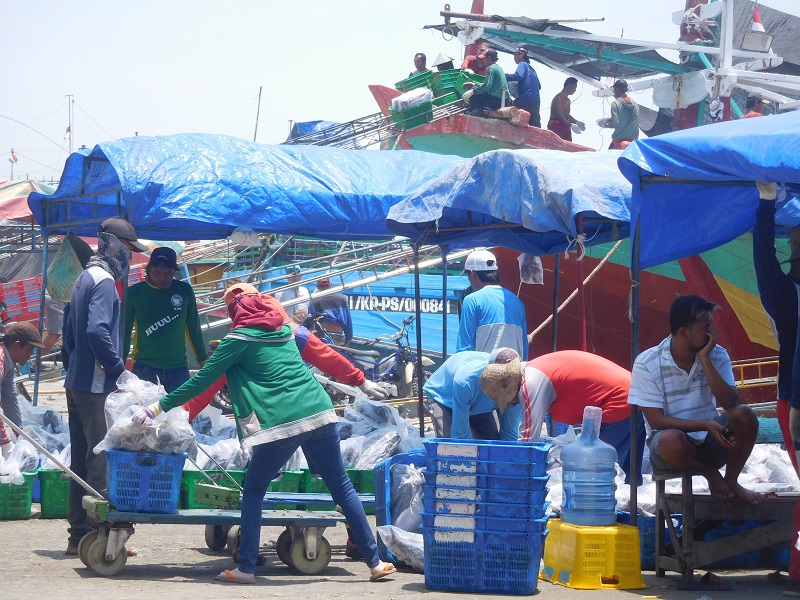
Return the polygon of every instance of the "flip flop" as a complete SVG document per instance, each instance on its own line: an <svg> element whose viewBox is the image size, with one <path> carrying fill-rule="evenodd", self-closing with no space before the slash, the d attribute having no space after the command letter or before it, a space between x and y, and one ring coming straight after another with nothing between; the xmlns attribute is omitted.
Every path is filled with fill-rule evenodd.
<svg viewBox="0 0 800 600"><path fill-rule="evenodd" d="M68 546L68 547L65 552L65 555L70 556L76 556L80 553L77 546Z"/></svg>
<svg viewBox="0 0 800 600"><path fill-rule="evenodd" d="M785 575L779 571L768 573L767 577L767 581L773 584L780 585L786 585L789 580L788 575Z"/></svg>
<svg viewBox="0 0 800 600"><path fill-rule="evenodd" d="M397 572L397 568L393 564L389 563L384 563L384 569L376 573L371 574L370 579L371 582L374 582L382 578Z"/></svg>
<svg viewBox="0 0 800 600"><path fill-rule="evenodd" d="M230 570L225 570L215 577L216 581L228 583L249 584L253 584L255 579L243 579L238 577Z"/></svg>
<svg viewBox="0 0 800 600"><path fill-rule="evenodd" d="M735 589L735 581L725 579L708 571L699 581L685 582L679 582L676 589L683 590L708 591L729 591Z"/></svg>

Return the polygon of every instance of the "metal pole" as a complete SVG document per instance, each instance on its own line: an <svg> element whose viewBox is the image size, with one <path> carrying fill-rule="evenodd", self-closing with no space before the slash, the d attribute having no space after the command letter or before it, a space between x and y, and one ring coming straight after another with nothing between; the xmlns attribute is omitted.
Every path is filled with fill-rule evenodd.
<svg viewBox="0 0 800 600"><path fill-rule="evenodd" d="M46 292L47 277L48 255L49 250L48 235L43 238L42 256L42 277L40 301L40 310L38 327L39 331L44 331L45 292ZM32 402L33 406L37 406L42 357L42 349L36 347L36 356L35 361L36 369L34 377L34 388Z"/></svg>
<svg viewBox="0 0 800 600"><path fill-rule="evenodd" d="M448 330L447 326L448 318L448 309L449 305L448 300L448 268L446 250L444 246L440 246L441 261L442 267L442 293L443 303L442 307L443 321L442 328L443 326L442 355L445 361L448 357Z"/></svg>
<svg viewBox="0 0 800 600"><path fill-rule="evenodd" d="M584 255L577 258L577 272L579 315L581 348L585 353L588 347L587 336L586 311L584 277L584 265L585 250L579 246L577 252ZM582 213L577 214L577 229L580 240L584 231Z"/></svg>
<svg viewBox="0 0 800 600"><path fill-rule="evenodd" d="M422 363L421 306L420 276L419 265L419 247L417 243L414 243L413 250L415 301L416 328L415 326L417 353L416 367L417 373L417 392L418 406L419 428L420 436L424 438L424 415L423 388L424 379Z"/></svg>
<svg viewBox="0 0 800 600"><path fill-rule="evenodd" d="M632 238L631 261L631 303L630 308L632 325L631 330L631 363L632 367L639 352L640 267L639 259L640 245L640 222L638 218ZM638 406L631 404L630 461L631 484L630 489L630 525L637 526L638 504L638 489L637 485L638 479L637 467L638 443Z"/></svg>
<svg viewBox="0 0 800 600"><path fill-rule="evenodd" d="M554 255L554 277L553 300L552 315L553 313L552 324L552 350L553 352L557 351L558 325L559 288L560 278L560 252Z"/></svg>
<svg viewBox="0 0 800 600"><path fill-rule="evenodd" d="M73 152L73 109L74 98L73 94L67 94L66 96L68 99L68 127L69 136L68 138L69 152L70 156Z"/></svg>
<svg viewBox="0 0 800 600"><path fill-rule="evenodd" d="M256 142L257 133L260 113L260 106L261 102L262 90L263 86L259 86L258 102L257 109L257 114L256 118L254 136L253 141Z"/></svg>

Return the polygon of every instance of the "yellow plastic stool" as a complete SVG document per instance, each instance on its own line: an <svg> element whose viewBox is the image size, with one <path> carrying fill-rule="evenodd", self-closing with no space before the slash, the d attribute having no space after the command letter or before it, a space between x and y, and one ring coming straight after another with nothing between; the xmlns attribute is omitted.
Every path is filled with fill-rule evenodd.
<svg viewBox="0 0 800 600"><path fill-rule="evenodd" d="M639 529L628 525L616 524L609 526L578 526L565 523L558 519L551 519L548 523L549 532L544 549L544 568L540 574L541 579L576 589L642 589L647 587L644 583L641 570Z"/></svg>

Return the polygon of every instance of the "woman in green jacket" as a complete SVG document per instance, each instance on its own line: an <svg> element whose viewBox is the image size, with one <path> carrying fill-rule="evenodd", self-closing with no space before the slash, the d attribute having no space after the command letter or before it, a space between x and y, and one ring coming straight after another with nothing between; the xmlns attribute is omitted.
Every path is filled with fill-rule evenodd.
<svg viewBox="0 0 800 600"><path fill-rule="evenodd" d="M134 421L142 423L162 412L182 405L205 390L224 373L227 377L239 438L244 449L253 448L243 492L240 555L239 568L219 573L217 579L224 582L253 583L260 540L262 504L269 483L300 446L309 462L316 467L348 521L353 536L370 569L373 581L397 571L393 565L380 561L374 536L370 529L362 506L345 470L339 445L338 420L330 398L302 361L289 326L283 324L283 316L273 307L262 301L257 290L250 284L236 284L227 290L224 297L232 323L230 333L225 336L206 363L196 375L177 389L134 415Z"/></svg>

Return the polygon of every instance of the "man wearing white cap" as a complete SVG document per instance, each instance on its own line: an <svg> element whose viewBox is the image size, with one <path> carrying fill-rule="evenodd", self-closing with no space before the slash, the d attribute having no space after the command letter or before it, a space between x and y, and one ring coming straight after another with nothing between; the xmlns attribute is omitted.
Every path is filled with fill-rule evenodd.
<svg viewBox="0 0 800 600"><path fill-rule="evenodd" d="M478 250L469 254L465 263L465 269L471 286L475 291L467 296L463 304L456 347L457 352L469 350L489 352L501 347L513 348L524 360L528 359L527 329L524 305L512 292L500 286L497 260L493 253L486 250Z"/></svg>
<svg viewBox="0 0 800 600"><path fill-rule="evenodd" d="M436 436L462 439L517 440L522 409L517 400L517 387L512 390L508 378L492 368L511 366L513 372L518 372L520 361L518 353L510 348L500 348L491 353L469 351L456 353L444 362L433 374L424 385L424 390L433 403L433 422ZM499 419L495 419L495 411L499 411Z"/></svg>

